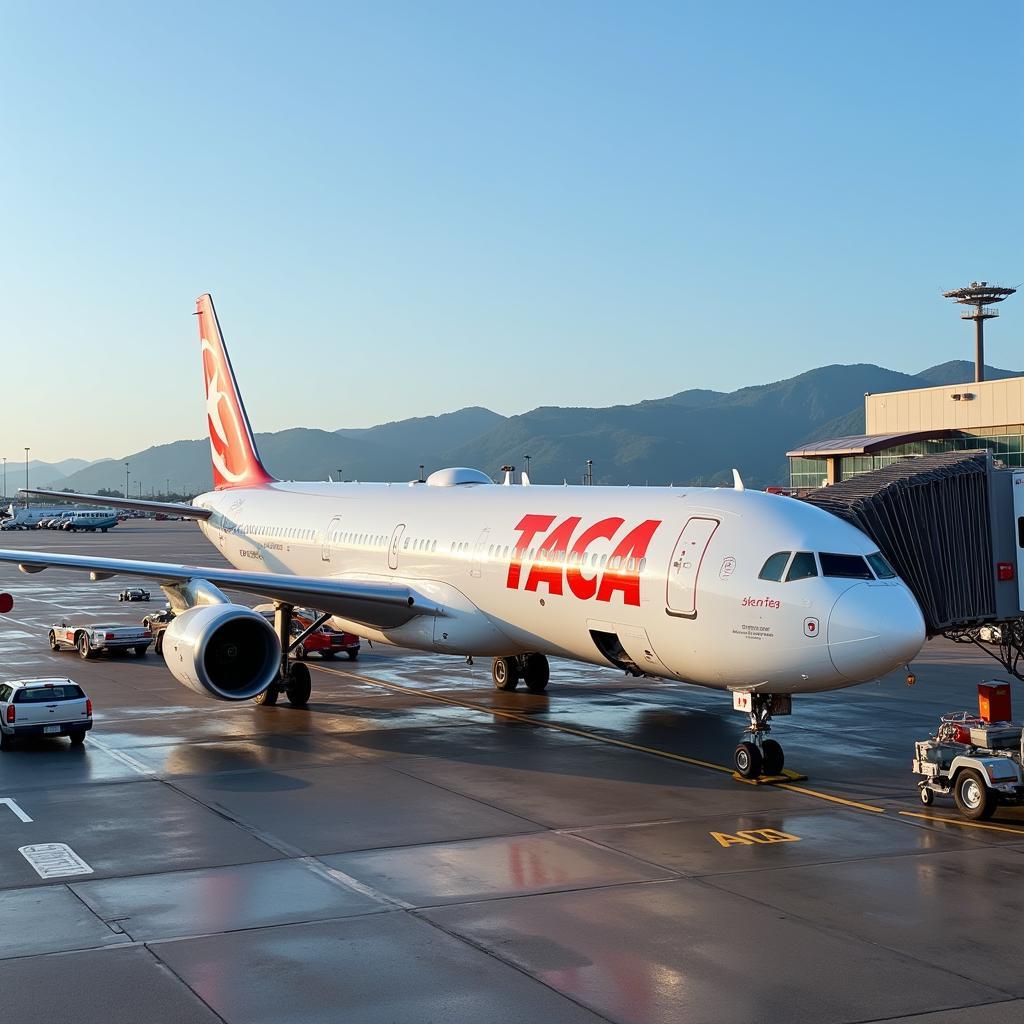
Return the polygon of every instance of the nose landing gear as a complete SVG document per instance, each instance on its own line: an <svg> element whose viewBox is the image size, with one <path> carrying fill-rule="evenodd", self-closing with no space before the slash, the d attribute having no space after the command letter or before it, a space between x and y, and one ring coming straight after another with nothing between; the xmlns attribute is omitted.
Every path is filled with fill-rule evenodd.
<svg viewBox="0 0 1024 1024"><path fill-rule="evenodd" d="M748 731L750 738L738 744L734 751L733 760L735 769L740 776L747 779L756 779L763 775L776 776L782 773L784 766L784 754L782 746L778 742L766 737L771 728L770 722L773 714L791 714L791 699L789 695L771 694L752 692L734 692L734 709L748 712L750 721Z"/></svg>

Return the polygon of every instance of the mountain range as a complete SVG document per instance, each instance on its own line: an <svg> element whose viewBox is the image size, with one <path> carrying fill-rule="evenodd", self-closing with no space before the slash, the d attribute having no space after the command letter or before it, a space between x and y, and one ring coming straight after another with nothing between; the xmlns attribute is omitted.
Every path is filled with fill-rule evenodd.
<svg viewBox="0 0 1024 1024"><path fill-rule="evenodd" d="M962 383L974 379L973 363L952 360L911 375L868 364L824 366L782 381L725 392L696 389L634 404L603 408L542 407L508 418L479 406L436 416L399 420L368 428L330 431L300 427L255 436L260 453L270 472L283 479L406 480L448 465L477 466L497 478L504 463L524 468L524 455L530 454L530 476L535 483L580 482L591 458L595 484L728 483L735 465L750 486L782 485L789 479L785 452L798 444L864 432L864 394ZM126 462L130 463L132 493L140 483L143 493L197 493L211 486L208 440L181 440L80 467L53 477L52 485L91 493L105 487L123 492ZM1022 372L986 367L986 379L1020 376ZM33 472L33 484L42 478Z"/></svg>

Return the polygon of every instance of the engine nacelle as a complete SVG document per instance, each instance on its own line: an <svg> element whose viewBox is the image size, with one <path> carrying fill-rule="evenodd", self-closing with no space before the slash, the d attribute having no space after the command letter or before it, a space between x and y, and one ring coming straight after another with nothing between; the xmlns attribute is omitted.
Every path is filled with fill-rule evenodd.
<svg viewBox="0 0 1024 1024"><path fill-rule="evenodd" d="M163 656L170 671L179 682L198 693L223 700L240 701L251 699L265 689L275 678L280 668L281 654L280 644L273 627L266 618L245 606L233 604L212 604L189 608L175 617L165 630L162 646Z"/></svg>

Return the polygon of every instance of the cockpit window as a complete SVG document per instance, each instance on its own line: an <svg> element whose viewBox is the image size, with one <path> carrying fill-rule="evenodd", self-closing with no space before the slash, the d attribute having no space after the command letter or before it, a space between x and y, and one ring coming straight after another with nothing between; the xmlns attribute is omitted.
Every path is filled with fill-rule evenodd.
<svg viewBox="0 0 1024 1024"><path fill-rule="evenodd" d="M759 574L759 579L771 581L781 581L787 564L790 558L791 552L787 551L773 553L765 562Z"/></svg>
<svg viewBox="0 0 1024 1024"><path fill-rule="evenodd" d="M820 553L823 576L869 580L875 579L864 558L859 555L855 555L831 553Z"/></svg>
<svg viewBox="0 0 1024 1024"><path fill-rule="evenodd" d="M814 554L810 552L796 552L786 577L787 582L818 576L817 566Z"/></svg>
<svg viewBox="0 0 1024 1024"><path fill-rule="evenodd" d="M875 552L866 556L869 564L874 571L875 575L880 579L890 579L895 577L896 573L888 562L880 552Z"/></svg>

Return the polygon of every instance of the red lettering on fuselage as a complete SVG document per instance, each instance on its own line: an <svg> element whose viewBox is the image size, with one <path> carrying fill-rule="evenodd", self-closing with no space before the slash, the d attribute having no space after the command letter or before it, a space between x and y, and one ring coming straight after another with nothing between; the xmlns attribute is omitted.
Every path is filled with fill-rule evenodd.
<svg viewBox="0 0 1024 1024"><path fill-rule="evenodd" d="M554 520L555 516L533 515L525 515L515 529L521 534L518 542L514 545L507 578L506 586L510 589L518 589L520 580L522 558L526 553L537 534L547 529Z"/></svg>
<svg viewBox="0 0 1024 1024"><path fill-rule="evenodd" d="M627 605L639 606L640 602L638 565L641 559L645 558L649 544L661 521L647 520L636 527L619 542L609 561L609 570L602 578L597 595L597 601L609 602L614 591L619 590L623 596L623 603Z"/></svg>
<svg viewBox="0 0 1024 1024"><path fill-rule="evenodd" d="M571 517L560 524L548 535L537 551L537 560L533 563L524 588L529 591L536 591L541 584L547 586L549 595L562 595L563 567L572 534L581 521L581 517Z"/></svg>
<svg viewBox="0 0 1024 1024"><path fill-rule="evenodd" d="M602 556L599 569L595 564L597 555L588 551L598 540L612 541L626 521L620 517L609 517L587 527L572 541L573 535L582 521L580 516L568 517L553 528L537 546L535 554L532 547L538 536L550 529L555 516L527 515L516 526L520 538L513 546L506 583L507 589L520 590L523 559L529 559L531 566L523 589L536 592L543 585L549 595L562 596L565 582L574 598L610 603L616 592L620 594L624 605L640 606L640 568L655 533L661 524L661 520L646 520L629 531L617 543L610 556ZM588 555L593 572L588 574Z"/></svg>
<svg viewBox="0 0 1024 1024"><path fill-rule="evenodd" d="M600 521L583 531L577 539L570 552L570 564L566 570L566 577L569 588L577 598L585 600L593 598L597 594L598 578L596 573L592 576L585 576L581 570L586 563L589 546L595 541L601 539L610 540L625 521L619 517L612 517Z"/></svg>

